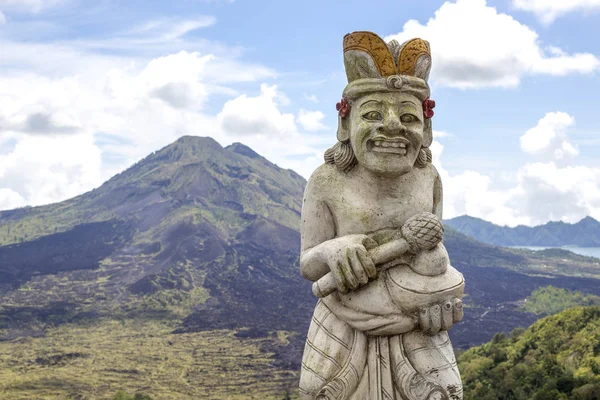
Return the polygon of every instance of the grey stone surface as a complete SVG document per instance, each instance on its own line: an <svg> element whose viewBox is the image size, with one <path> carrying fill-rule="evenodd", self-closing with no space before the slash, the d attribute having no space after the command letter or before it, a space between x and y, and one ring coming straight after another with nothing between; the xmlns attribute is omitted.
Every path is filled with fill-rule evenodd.
<svg viewBox="0 0 600 400"><path fill-rule="evenodd" d="M442 241L442 184L439 174L431 163L431 114L423 109L431 107L427 81L430 65L429 44L419 39L404 43L387 45L376 34L356 32L344 38L346 70L349 82L344 91L344 103L339 106L338 143L325 153L325 163L312 174L305 191L302 212L300 269L304 277L314 282L313 293L320 298L315 308L303 356L300 389L301 399L350 399L354 400L395 399L462 399L462 384L447 332L462 317L463 275L452 267ZM408 75L402 68L407 68L417 76ZM395 71L389 64L390 59L394 59Z"/></svg>

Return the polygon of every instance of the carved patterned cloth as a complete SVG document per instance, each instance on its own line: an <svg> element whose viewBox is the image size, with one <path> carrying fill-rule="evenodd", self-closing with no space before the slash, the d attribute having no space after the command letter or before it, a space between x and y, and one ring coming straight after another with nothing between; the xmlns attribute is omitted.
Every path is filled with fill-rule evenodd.
<svg viewBox="0 0 600 400"><path fill-rule="evenodd" d="M397 333L406 331L406 320L393 315L383 316L371 315L351 309L342 304L335 293L321 300L317 304L309 330L303 359L300 383L301 399L336 400L393 400L462 399L462 386L451 344L446 331L430 337L417 331L406 333Z"/></svg>

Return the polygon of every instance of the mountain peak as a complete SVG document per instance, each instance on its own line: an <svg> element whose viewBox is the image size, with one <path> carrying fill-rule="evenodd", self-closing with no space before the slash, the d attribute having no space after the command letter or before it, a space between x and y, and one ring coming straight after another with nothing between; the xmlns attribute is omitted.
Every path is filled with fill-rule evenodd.
<svg viewBox="0 0 600 400"><path fill-rule="evenodd" d="M211 137L185 135L181 137L171 144L162 149L162 150L177 147L184 147L190 149L195 153L199 151L197 150L204 151L205 149L216 150L222 150L223 148L216 140Z"/></svg>
<svg viewBox="0 0 600 400"><path fill-rule="evenodd" d="M576 223L576 225L595 226L600 226L600 221L597 220L590 216L587 216Z"/></svg>
<svg viewBox="0 0 600 400"><path fill-rule="evenodd" d="M184 135L180 137L172 144L178 144L176 143L185 144L196 144L200 143L205 144L217 144L218 146L218 142L213 138L209 136L207 136Z"/></svg>
<svg viewBox="0 0 600 400"><path fill-rule="evenodd" d="M160 161L179 161L203 159L223 152L223 147L214 139L210 137L193 136L187 135L181 137L174 142L153 153L140 162L143 163L149 161L155 162Z"/></svg>
<svg viewBox="0 0 600 400"><path fill-rule="evenodd" d="M444 220L453 224L474 224L493 225L493 223L480 218L464 214L460 216L454 217L450 219Z"/></svg>
<svg viewBox="0 0 600 400"><path fill-rule="evenodd" d="M237 142L225 147L225 149L250 158L255 159L260 158L264 158L261 156L249 147L241 143Z"/></svg>
<svg viewBox="0 0 600 400"><path fill-rule="evenodd" d="M459 216L451 218L453 220L472 220L485 221L483 219L465 214Z"/></svg>

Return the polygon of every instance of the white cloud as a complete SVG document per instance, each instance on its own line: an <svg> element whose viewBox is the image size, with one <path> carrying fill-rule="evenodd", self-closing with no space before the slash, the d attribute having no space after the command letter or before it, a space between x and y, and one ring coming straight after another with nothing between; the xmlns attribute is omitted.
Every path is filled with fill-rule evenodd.
<svg viewBox="0 0 600 400"><path fill-rule="evenodd" d="M543 117L534 128L529 129L520 139L521 149L527 153L541 156L547 159L552 159L557 161L562 160L569 159L578 155L579 151L571 144L567 136L567 129L574 125L575 121L573 117L563 112L550 112Z"/></svg>
<svg viewBox="0 0 600 400"><path fill-rule="evenodd" d="M216 84L225 84L249 82L254 82L258 80L263 80L276 78L277 74L273 69L263 66L250 63L241 63L235 59L230 59L223 57L215 56L213 62L207 64L204 75L206 79ZM280 100L285 104L285 99Z"/></svg>
<svg viewBox="0 0 600 400"><path fill-rule="evenodd" d="M452 175L444 169L441 161L444 145L435 139L430 147L433 155L433 162L441 176L443 184L444 206L444 218L447 219L462 215L469 215L485 219L501 225L511 225L526 224L530 221L525 217L517 215L514 209L507 205L515 189L508 191L496 190L492 188L493 183L490 177L475 171L468 170L456 175ZM448 135L440 135L434 131L434 136L441 137L447 137Z"/></svg>
<svg viewBox="0 0 600 400"><path fill-rule="evenodd" d="M500 225L516 226L520 224L529 225L539 225L554 219L574 223L587 216L600 220L600 168L596 168L571 164L577 154L577 150L569 142L565 132L574 122L574 118L563 112L547 113L535 127L527 131L521 138L522 151L547 160L542 162L529 162L517 169L509 189L501 190L491 177L474 171L465 171L459 174L451 175L444 169L440 160L444 146L436 139L432 145L433 161L440 172L444 186L444 218L451 218L465 214L484 219ZM506 174L501 174L500 179L505 180ZM438 138L442 137L434 132L434 136Z"/></svg>
<svg viewBox="0 0 600 400"><path fill-rule="evenodd" d="M2 11L0 9L0 25L4 24L5 22L6 24L6 18Z"/></svg>
<svg viewBox="0 0 600 400"><path fill-rule="evenodd" d="M300 109L297 119L297 121L305 130L310 131L314 131L323 130L327 128L322 122L325 116L321 111L307 111L303 109Z"/></svg>
<svg viewBox="0 0 600 400"><path fill-rule="evenodd" d="M314 103L318 103L319 101L316 95L314 94L309 95L306 93L304 93L304 97L305 99Z"/></svg>
<svg viewBox="0 0 600 400"><path fill-rule="evenodd" d="M531 224L541 224L551 220L560 220L573 223L587 216L600 220L600 169L583 166L569 166L561 167L552 162L536 163L527 164L518 171L518 187L514 197L510 200L509 205L518 209L519 213L527 216Z"/></svg>
<svg viewBox="0 0 600 400"><path fill-rule="evenodd" d="M38 13L42 11L62 4L68 0L0 0L0 9L12 11L21 12Z"/></svg>
<svg viewBox="0 0 600 400"><path fill-rule="evenodd" d="M558 17L565 14L576 11L591 11L600 10L600 0L517 0L513 0L512 3L516 8L534 13L543 23L550 24Z"/></svg>
<svg viewBox="0 0 600 400"><path fill-rule="evenodd" d="M0 131L3 135L8 132L42 134L56 134L76 132L81 126L75 111L71 106L76 106L76 96L81 93L80 86L76 78L67 78L52 80L28 74L23 74L19 77L9 76L0 77L0 121Z"/></svg>
<svg viewBox="0 0 600 400"><path fill-rule="evenodd" d="M205 65L214 58L210 55L201 56L198 52L188 53L183 51L178 53L154 59L133 79L129 76L124 79L132 80L129 84L122 81L123 76L117 71L113 70L106 84L106 89L116 98L123 97L123 101L132 101L149 96L160 99L171 106L177 108L184 108L193 107L201 110L208 96L207 89L202 82Z"/></svg>
<svg viewBox="0 0 600 400"><path fill-rule="evenodd" d="M452 136L450 133L443 131L434 130L433 133L433 138L443 138Z"/></svg>
<svg viewBox="0 0 600 400"><path fill-rule="evenodd" d="M278 106L287 102L285 95L279 92L276 85L271 85L261 84L261 95L254 97L249 97L245 94L238 97L225 103L222 110L217 116L221 126L225 132L231 135L259 135L269 138L275 136L284 136L297 132L293 114L283 113L279 110Z"/></svg>
<svg viewBox="0 0 600 400"><path fill-rule="evenodd" d="M191 53L211 54L214 58L213 62L206 66L205 75L207 79L215 83L252 82L261 79L268 79L276 76L275 71L262 65L239 61L245 52L243 48L197 37L188 37L187 33L213 24L217 21L211 16L198 16L186 18L164 18L143 23L118 33L105 33L101 36L92 36L81 39L55 39L51 41L45 40L49 35L48 31L42 30L30 37L29 32L33 29L30 25L15 22L13 29L4 32L0 41L0 47L3 51L0 60L0 66L4 72L14 70L19 72L28 71L45 75L62 76L73 75L92 70L101 73L108 68L124 66L131 63L144 64L155 58L183 51ZM56 24L44 22L43 24L50 33L56 34L55 30L63 28ZM69 32L62 31L62 37ZM36 37L45 39L36 41Z"/></svg>
<svg viewBox="0 0 600 400"><path fill-rule="evenodd" d="M147 150L145 143L155 145L162 141L161 137L169 138L184 122L185 116L177 114L177 109L200 110L207 99L208 92L202 80L203 66L212 59L209 55L202 56L197 53L182 52L151 60L144 68L136 68L134 64L127 67L86 71L80 71L79 75L57 79L43 77L36 74L18 74L0 78L0 119L4 121L0 129L25 133L35 133L54 134L84 131L89 133L104 132L119 134L141 142L143 150Z"/></svg>
<svg viewBox="0 0 600 400"><path fill-rule="evenodd" d="M452 176L441 172L444 188L444 197L445 219L465 214L485 219L501 225L511 225L526 224L531 221L528 217L520 214L518 209L509 206L508 203L514 194L514 190L506 191L495 189L491 178L476 171L466 171L458 175Z"/></svg>
<svg viewBox="0 0 600 400"><path fill-rule="evenodd" d="M70 198L92 189L100 183L101 159L101 152L94 142L93 136L88 134L79 134L56 137L24 136L15 146L10 153L0 156L0 181L3 187L0 193L0 206L17 206L24 205L24 200L29 205L38 205L51 203L59 199Z"/></svg>
<svg viewBox="0 0 600 400"><path fill-rule="evenodd" d="M441 156L443 152L444 147L441 142L435 139L445 138L452 136L449 132L433 130L433 141L430 147L431 152L432 150L433 164L441 167Z"/></svg>
<svg viewBox="0 0 600 400"><path fill-rule="evenodd" d="M14 75L0 78L0 127L2 134L12 137L15 143L0 155L0 188L6 189L0 206L7 208L16 205L39 205L67 199L98 186L112 174L125 168L149 153L171 142L181 135L194 133L198 127L215 125L217 121L209 121L194 110L201 108L207 96L198 79L191 71L195 69L201 72L202 61L210 61L196 54L185 53L154 60L144 68L109 69L102 74L55 79L29 74ZM121 140L99 146L96 142L95 135L109 133ZM188 89L181 92L174 91L169 99L156 89L167 87L171 83ZM117 161L107 164L102 162L103 155Z"/></svg>
<svg viewBox="0 0 600 400"><path fill-rule="evenodd" d="M16 192L11 189L4 188L0 188L0 210L12 209L22 207L28 204L26 201L20 194Z"/></svg>
<svg viewBox="0 0 600 400"><path fill-rule="evenodd" d="M138 37L144 34L144 40L149 41L171 41L179 38L195 30L212 26L217 22L215 16L198 16L197 18L181 20L175 19L163 19L144 22L143 24L136 26L126 32L124 36L133 37Z"/></svg>
<svg viewBox="0 0 600 400"><path fill-rule="evenodd" d="M400 33L387 36L386 40L396 39L401 43L414 37L420 37L429 41L432 47L432 78L441 85L462 88L495 87L517 87L522 77L528 74L566 75L572 73L591 73L600 69L600 60L593 54L585 53L567 54L556 47L546 51L540 45L538 34L527 26L487 5L485 0L457 0L456 3L446 2L435 12L435 16L424 25L415 20L407 21Z"/></svg>
<svg viewBox="0 0 600 400"><path fill-rule="evenodd" d="M261 84L261 94L253 97L244 94L225 103L221 111L217 116L223 135L222 144L228 144L234 142L241 142L249 146L272 162L282 167L292 169L307 179L323 161L323 149L335 143L335 133L328 136L319 135L301 134L295 122L302 124L301 120L296 121L293 114L282 112L279 107L290 103L287 97L274 85ZM313 123L312 127L316 127L314 120L308 123Z"/></svg>

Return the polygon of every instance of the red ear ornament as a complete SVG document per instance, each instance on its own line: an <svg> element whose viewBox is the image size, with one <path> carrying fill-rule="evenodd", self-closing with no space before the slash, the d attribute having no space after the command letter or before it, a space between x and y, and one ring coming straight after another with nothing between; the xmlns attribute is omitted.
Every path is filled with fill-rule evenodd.
<svg viewBox="0 0 600 400"><path fill-rule="evenodd" d="M350 110L350 106L346 98L342 98L341 101L336 104L336 109L338 112L339 116L343 118L347 116L349 114Z"/></svg>
<svg viewBox="0 0 600 400"><path fill-rule="evenodd" d="M428 98L423 101L422 107L423 105L423 113L425 118L432 118L434 114L433 108L435 108L435 101Z"/></svg>

